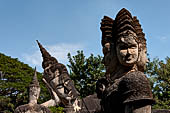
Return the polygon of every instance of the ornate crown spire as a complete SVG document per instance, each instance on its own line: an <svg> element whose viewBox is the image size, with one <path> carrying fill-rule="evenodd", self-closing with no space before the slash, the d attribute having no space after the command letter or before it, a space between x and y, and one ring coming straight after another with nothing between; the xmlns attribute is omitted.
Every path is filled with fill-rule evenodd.
<svg viewBox="0 0 170 113"><path fill-rule="evenodd" d="M51 56L44 47L40 44L38 40L36 40L40 49L40 50L42 54L43 59L47 59L51 57Z"/></svg>
<svg viewBox="0 0 170 113"><path fill-rule="evenodd" d="M32 86L36 87L40 87L37 77L36 66L35 69L34 74L31 84L30 82L30 87L34 87Z"/></svg>
<svg viewBox="0 0 170 113"><path fill-rule="evenodd" d="M58 63L57 59L51 56L44 47L40 44L38 40L36 40L38 44L43 58L42 67L45 69L49 64L53 64Z"/></svg>
<svg viewBox="0 0 170 113"><path fill-rule="evenodd" d="M124 8L120 10L116 16L115 23L116 21L115 28L115 35L119 35L123 33L124 33L124 31L130 30L134 32L135 34L136 32L136 31L133 24L133 19L131 13L126 9Z"/></svg>
<svg viewBox="0 0 170 113"><path fill-rule="evenodd" d="M108 42L110 43L114 43L116 39L117 38L122 34L126 33L124 32L127 31L131 31L135 33L136 33L137 37L137 41L141 44L142 44L142 47L146 47L146 43L145 34L143 33L143 29L142 29L140 24L139 21L135 15L133 18L131 14L127 9L123 8L118 12L118 14L116 16L115 20L114 20L111 18L107 16L103 16L105 17L102 19L100 30L101 28L102 34L102 46Z"/></svg>

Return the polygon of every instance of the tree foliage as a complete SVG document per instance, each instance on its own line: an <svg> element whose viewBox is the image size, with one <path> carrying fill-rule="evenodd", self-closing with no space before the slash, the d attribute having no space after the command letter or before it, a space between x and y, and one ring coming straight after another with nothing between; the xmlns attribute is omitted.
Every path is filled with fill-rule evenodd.
<svg viewBox="0 0 170 113"><path fill-rule="evenodd" d="M98 55L96 58L92 53L88 58L85 58L83 51L77 51L77 55L76 55L72 57L70 53L68 55L69 62L70 64L68 66L70 70L70 76L71 78L74 82L76 87L80 93L81 97L83 97L87 96L91 94L94 94L95 90L96 82L98 79L98 78L103 76L104 74L104 65L100 62L102 61L102 57Z"/></svg>
<svg viewBox="0 0 170 113"><path fill-rule="evenodd" d="M28 88L34 74L34 70L26 64L25 64L21 62L16 59L6 56L5 55L0 53L0 111L1 113L5 113L14 112L15 108L19 106L20 105L27 104L29 99L28 98ZM38 101L40 103L44 102L50 98L49 94L47 90L42 82L42 75L39 73L37 73L38 78L40 83L41 91L40 97Z"/></svg>
<svg viewBox="0 0 170 113"><path fill-rule="evenodd" d="M165 60L165 64L164 61L160 60L157 58L153 59L153 61L150 61L147 66L146 72L150 79L152 88L153 95L156 102L156 103L153 107L153 108L166 109L170 109L170 59L168 56Z"/></svg>

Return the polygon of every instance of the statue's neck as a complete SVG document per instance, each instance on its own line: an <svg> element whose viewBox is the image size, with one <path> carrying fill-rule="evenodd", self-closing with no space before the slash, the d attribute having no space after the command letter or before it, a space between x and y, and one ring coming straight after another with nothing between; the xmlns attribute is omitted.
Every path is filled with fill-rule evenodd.
<svg viewBox="0 0 170 113"><path fill-rule="evenodd" d="M29 103L30 104L32 105L37 104L37 100L36 99L34 100L30 100Z"/></svg>
<svg viewBox="0 0 170 113"><path fill-rule="evenodd" d="M136 71L137 69L136 65L130 66L126 67L128 66L119 65L116 70L117 71L114 71L111 75L111 80L114 80L120 78L126 74L132 71Z"/></svg>

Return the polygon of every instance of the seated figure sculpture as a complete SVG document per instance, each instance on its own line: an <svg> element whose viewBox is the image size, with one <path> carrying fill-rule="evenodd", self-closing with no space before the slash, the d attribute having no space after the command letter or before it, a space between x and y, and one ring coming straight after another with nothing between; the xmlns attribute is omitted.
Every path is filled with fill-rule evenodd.
<svg viewBox="0 0 170 113"><path fill-rule="evenodd" d="M39 97L40 92L40 88L39 83L37 79L36 70L35 71L34 76L32 81L29 87L29 103L25 105L22 105L16 108L14 112L15 113L51 113L51 112L47 107L40 105L37 104L37 101Z"/></svg>
<svg viewBox="0 0 170 113"><path fill-rule="evenodd" d="M151 113L151 104L154 102L153 99L149 82L146 76L143 72L147 61L146 52L146 40L142 31L141 26L137 17L132 17L131 13L123 7L116 16L115 20L106 16L105 15L101 22L102 40L103 51L104 57L103 62L106 68L106 72L105 77L98 80L96 92L97 92L99 98L101 98L101 104L102 108L101 112L106 113Z"/></svg>

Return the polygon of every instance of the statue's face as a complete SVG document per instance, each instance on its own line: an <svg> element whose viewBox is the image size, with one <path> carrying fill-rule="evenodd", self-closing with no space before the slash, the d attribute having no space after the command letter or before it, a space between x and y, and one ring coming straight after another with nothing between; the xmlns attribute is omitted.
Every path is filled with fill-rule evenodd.
<svg viewBox="0 0 170 113"><path fill-rule="evenodd" d="M104 57L102 62L103 62L106 68L106 73L110 73L110 74L115 71L115 70L117 63L117 59L115 51L113 48L113 45L109 44L111 43L106 43L104 47L103 46L103 51Z"/></svg>
<svg viewBox="0 0 170 113"><path fill-rule="evenodd" d="M30 88L29 94L30 100L37 100L39 97L40 92L40 88L38 87L33 86L31 87Z"/></svg>
<svg viewBox="0 0 170 113"><path fill-rule="evenodd" d="M144 48L142 48L140 54L139 53L138 66L140 71L144 71L146 67L146 63L148 62L147 53L146 47Z"/></svg>
<svg viewBox="0 0 170 113"><path fill-rule="evenodd" d="M140 57L142 62L145 64L148 62L147 53L147 51L145 47L142 51L142 53L141 57Z"/></svg>
<svg viewBox="0 0 170 113"><path fill-rule="evenodd" d="M109 66L111 58L110 45L110 43L106 43L104 47L103 46L103 51L104 57L102 62L103 62L107 69L108 65Z"/></svg>
<svg viewBox="0 0 170 113"><path fill-rule="evenodd" d="M130 34L126 36L120 36L118 40L117 39L117 43L116 50L118 59L121 64L125 66L132 66L137 62L138 58L138 44L134 38L134 35Z"/></svg>

